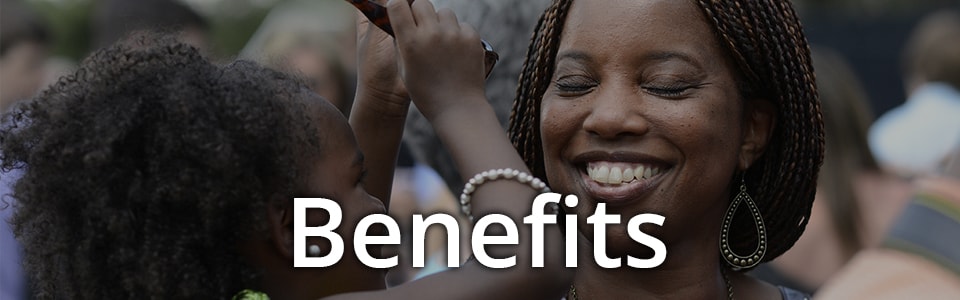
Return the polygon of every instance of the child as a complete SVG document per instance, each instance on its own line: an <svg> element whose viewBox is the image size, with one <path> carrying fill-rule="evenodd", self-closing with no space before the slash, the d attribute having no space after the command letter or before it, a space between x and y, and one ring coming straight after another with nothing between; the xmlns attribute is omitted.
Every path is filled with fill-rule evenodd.
<svg viewBox="0 0 960 300"><path fill-rule="evenodd" d="M391 126L402 121L407 106L401 85L389 94L377 89L395 78L388 67L395 63L381 46L390 45L382 34L371 31L366 38L362 85L354 109L353 131L339 111L295 80L245 61L221 67L210 64L189 46L165 43L112 46L89 57L77 72L3 117L6 125L0 132L3 169L23 168L23 176L13 188L18 210L12 223L27 252L25 264L33 277L39 299L225 299L235 295L269 296L274 299L432 299L557 299L572 275L564 269L558 252L546 251L546 268L532 268L530 228L520 225L520 245L489 248L492 257L517 256L517 267L500 270L489 269L472 260L459 268L384 291L383 271L366 267L352 254L354 228L360 218L384 210L400 131ZM504 135L482 97L483 66L478 37L467 28L461 29L450 12L435 12L428 1L417 1L412 8L403 0L390 4L400 42L405 78L411 96L437 127L466 175L499 168L526 169ZM328 268L293 268L293 197L325 197L339 203L344 219L336 230L346 246L342 260ZM530 210L529 200L539 191L516 180L500 180L479 185L472 197L474 217L498 211L518 223ZM427 86L465 83L477 86L461 95L439 95ZM560 249L560 231L546 229L546 249ZM329 216L308 211L307 224L324 225ZM329 249L321 237L306 239L311 248ZM423 55L432 55L438 63L426 63Z"/></svg>

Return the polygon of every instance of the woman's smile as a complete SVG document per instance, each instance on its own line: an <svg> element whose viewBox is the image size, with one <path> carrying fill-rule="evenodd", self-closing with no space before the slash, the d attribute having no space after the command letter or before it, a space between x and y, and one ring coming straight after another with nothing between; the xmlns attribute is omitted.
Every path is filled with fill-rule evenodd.
<svg viewBox="0 0 960 300"><path fill-rule="evenodd" d="M599 202L606 203L613 207L625 205L648 197L663 180L666 174L671 170L673 165L665 160L648 155L634 152L613 152L593 151L577 155L572 162L579 174L577 181L582 193L578 195Z"/></svg>

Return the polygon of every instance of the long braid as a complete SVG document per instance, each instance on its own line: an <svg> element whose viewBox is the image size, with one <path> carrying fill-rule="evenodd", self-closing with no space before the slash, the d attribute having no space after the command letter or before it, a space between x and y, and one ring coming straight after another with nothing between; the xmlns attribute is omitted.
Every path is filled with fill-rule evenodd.
<svg viewBox="0 0 960 300"><path fill-rule="evenodd" d="M521 74L517 95L518 99L514 104L509 126L509 137L536 177L547 179L544 168L539 133L539 110L542 96L549 85L553 72L554 62L558 48L563 27L572 0L556 0L542 15L535 29Z"/></svg>
<svg viewBox="0 0 960 300"><path fill-rule="evenodd" d="M824 142L822 121L808 45L797 17L789 2L779 0L735 1L701 0L697 2L714 27L718 36L731 54L746 82L744 97L768 100L778 107L777 123L764 155L747 175L748 186L764 217L769 247L763 261L769 261L789 249L801 234L807 222L815 191L817 174L823 159ZM757 238L752 220L748 218L735 218L731 235L731 246L740 253L749 253L757 246Z"/></svg>
<svg viewBox="0 0 960 300"><path fill-rule="evenodd" d="M823 159L824 144L823 125L810 57L810 50L798 19L788 0L696 0L697 4L713 27L721 45L727 50L739 71L741 95L746 99L763 99L772 103L778 110L774 131L764 154L746 174L747 187L760 208L767 229L768 249L763 261L770 261L790 248L803 231L807 223L815 191L817 174ZM521 75L517 95L509 125L509 136L535 176L546 179L539 132L541 99L547 88L553 72L554 62L565 20L572 0L557 0L543 14L535 31ZM731 235L731 244L738 253L751 253L757 244L755 225L750 219L737 216L734 222Z"/></svg>

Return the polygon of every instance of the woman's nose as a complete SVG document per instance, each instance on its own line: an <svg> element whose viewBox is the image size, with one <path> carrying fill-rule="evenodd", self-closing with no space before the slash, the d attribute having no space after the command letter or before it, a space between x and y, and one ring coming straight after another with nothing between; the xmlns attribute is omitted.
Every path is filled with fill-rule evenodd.
<svg viewBox="0 0 960 300"><path fill-rule="evenodd" d="M591 111L583 122L583 127L590 135L605 139L616 139L628 136L644 135L649 129L649 124L641 112L643 104L643 100L635 90L630 88L609 88L596 94L595 98L590 101Z"/></svg>

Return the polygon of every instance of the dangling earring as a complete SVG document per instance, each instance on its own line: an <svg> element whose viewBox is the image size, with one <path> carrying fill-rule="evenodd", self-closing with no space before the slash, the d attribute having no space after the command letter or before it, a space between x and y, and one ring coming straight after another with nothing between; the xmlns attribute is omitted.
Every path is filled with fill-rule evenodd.
<svg viewBox="0 0 960 300"><path fill-rule="evenodd" d="M739 192L731 203L724 217L720 239L720 245L721 255L726 262L736 271L742 269L751 268L760 263L766 251L766 233L762 216L756 204L749 195L745 184L745 180L741 176L741 183ZM756 227L758 235L758 245L754 252L748 255L744 256L734 253L729 244L729 237L730 227L733 217L741 203L746 203L750 211Z"/></svg>
<svg viewBox="0 0 960 300"><path fill-rule="evenodd" d="M313 244L308 247L308 256L313 257L319 257L321 253L320 248L318 245Z"/></svg>

